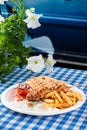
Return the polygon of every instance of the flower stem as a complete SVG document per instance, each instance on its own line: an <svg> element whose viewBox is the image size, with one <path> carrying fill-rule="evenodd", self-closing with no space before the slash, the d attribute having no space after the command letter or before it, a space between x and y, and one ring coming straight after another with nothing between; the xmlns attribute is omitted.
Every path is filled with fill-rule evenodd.
<svg viewBox="0 0 87 130"><path fill-rule="evenodd" d="M21 5L19 1L18 4L15 0L11 0L15 5L17 7L20 9Z"/></svg>

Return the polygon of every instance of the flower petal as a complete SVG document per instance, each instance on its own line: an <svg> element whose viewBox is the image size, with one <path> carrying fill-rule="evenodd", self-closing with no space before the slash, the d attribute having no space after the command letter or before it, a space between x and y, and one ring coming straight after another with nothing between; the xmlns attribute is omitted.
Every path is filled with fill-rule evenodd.
<svg viewBox="0 0 87 130"><path fill-rule="evenodd" d="M5 1L9 1L7 0L0 0L0 4L2 4L3 5Z"/></svg>
<svg viewBox="0 0 87 130"><path fill-rule="evenodd" d="M53 65L57 62L53 59L53 55L49 54L48 53L48 57L45 64L46 66L46 71L49 73L53 71Z"/></svg>
<svg viewBox="0 0 87 130"><path fill-rule="evenodd" d="M27 17L24 21L26 24L27 22L27 27L30 28L34 29L41 26L40 22L39 24L39 18L43 15L39 14L31 13L30 10L26 10L26 13Z"/></svg>
<svg viewBox="0 0 87 130"><path fill-rule="evenodd" d="M28 58L27 59L28 63L26 68L29 70L34 71L32 72L37 72L37 73L41 71L44 67L45 66L44 61L42 55L38 55L40 56L35 56Z"/></svg>
<svg viewBox="0 0 87 130"><path fill-rule="evenodd" d="M4 22L5 21L4 16L3 18L0 14L0 22Z"/></svg>

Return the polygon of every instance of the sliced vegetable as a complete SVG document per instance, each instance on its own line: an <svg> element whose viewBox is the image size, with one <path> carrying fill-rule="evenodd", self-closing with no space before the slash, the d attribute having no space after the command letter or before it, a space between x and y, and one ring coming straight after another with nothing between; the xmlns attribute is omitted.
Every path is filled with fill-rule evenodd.
<svg viewBox="0 0 87 130"><path fill-rule="evenodd" d="M16 97L16 101L21 101L27 98L26 97L26 96L29 91L29 89L28 88L24 89L16 87L18 88L15 89Z"/></svg>

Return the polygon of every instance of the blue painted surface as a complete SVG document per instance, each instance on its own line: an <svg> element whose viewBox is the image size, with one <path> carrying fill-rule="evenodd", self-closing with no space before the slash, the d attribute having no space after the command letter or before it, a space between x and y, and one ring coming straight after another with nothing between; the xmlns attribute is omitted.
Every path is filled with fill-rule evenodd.
<svg viewBox="0 0 87 130"><path fill-rule="evenodd" d="M24 2L27 8L34 7L36 8L36 12L38 13L42 13L43 15L40 21L42 25L40 28L33 30L32 29L30 30L29 31L32 36L33 37L37 37L45 35L49 37L52 40L55 51L64 51L68 53L72 53L73 52L80 55L84 55L87 54L87 0L50 0L26 0L22 1ZM11 5L10 1L9 4L10 5Z"/></svg>
<svg viewBox="0 0 87 130"><path fill-rule="evenodd" d="M87 0L54 0L56 1L52 0L23 0L23 2L26 6L27 8L34 7L36 8L36 12L39 13L43 13L43 15L47 15L50 16L48 15L56 16L60 16L58 15L65 17L65 16L68 17L84 18L86 18L87 20ZM12 3L10 2L7 3L10 5L12 5Z"/></svg>

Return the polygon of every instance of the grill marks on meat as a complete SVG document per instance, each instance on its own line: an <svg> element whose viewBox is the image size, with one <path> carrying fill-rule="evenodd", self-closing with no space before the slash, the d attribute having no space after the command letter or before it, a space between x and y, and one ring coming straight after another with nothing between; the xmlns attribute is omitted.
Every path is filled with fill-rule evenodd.
<svg viewBox="0 0 87 130"><path fill-rule="evenodd" d="M29 84L30 88L29 87L29 92L26 97L27 100L30 101L37 101L45 97L46 94L54 90L58 91L58 92L62 91L67 92L69 89L70 88L65 82L58 80L45 76L38 76L40 77L35 77L30 79L25 82L27 84Z"/></svg>

